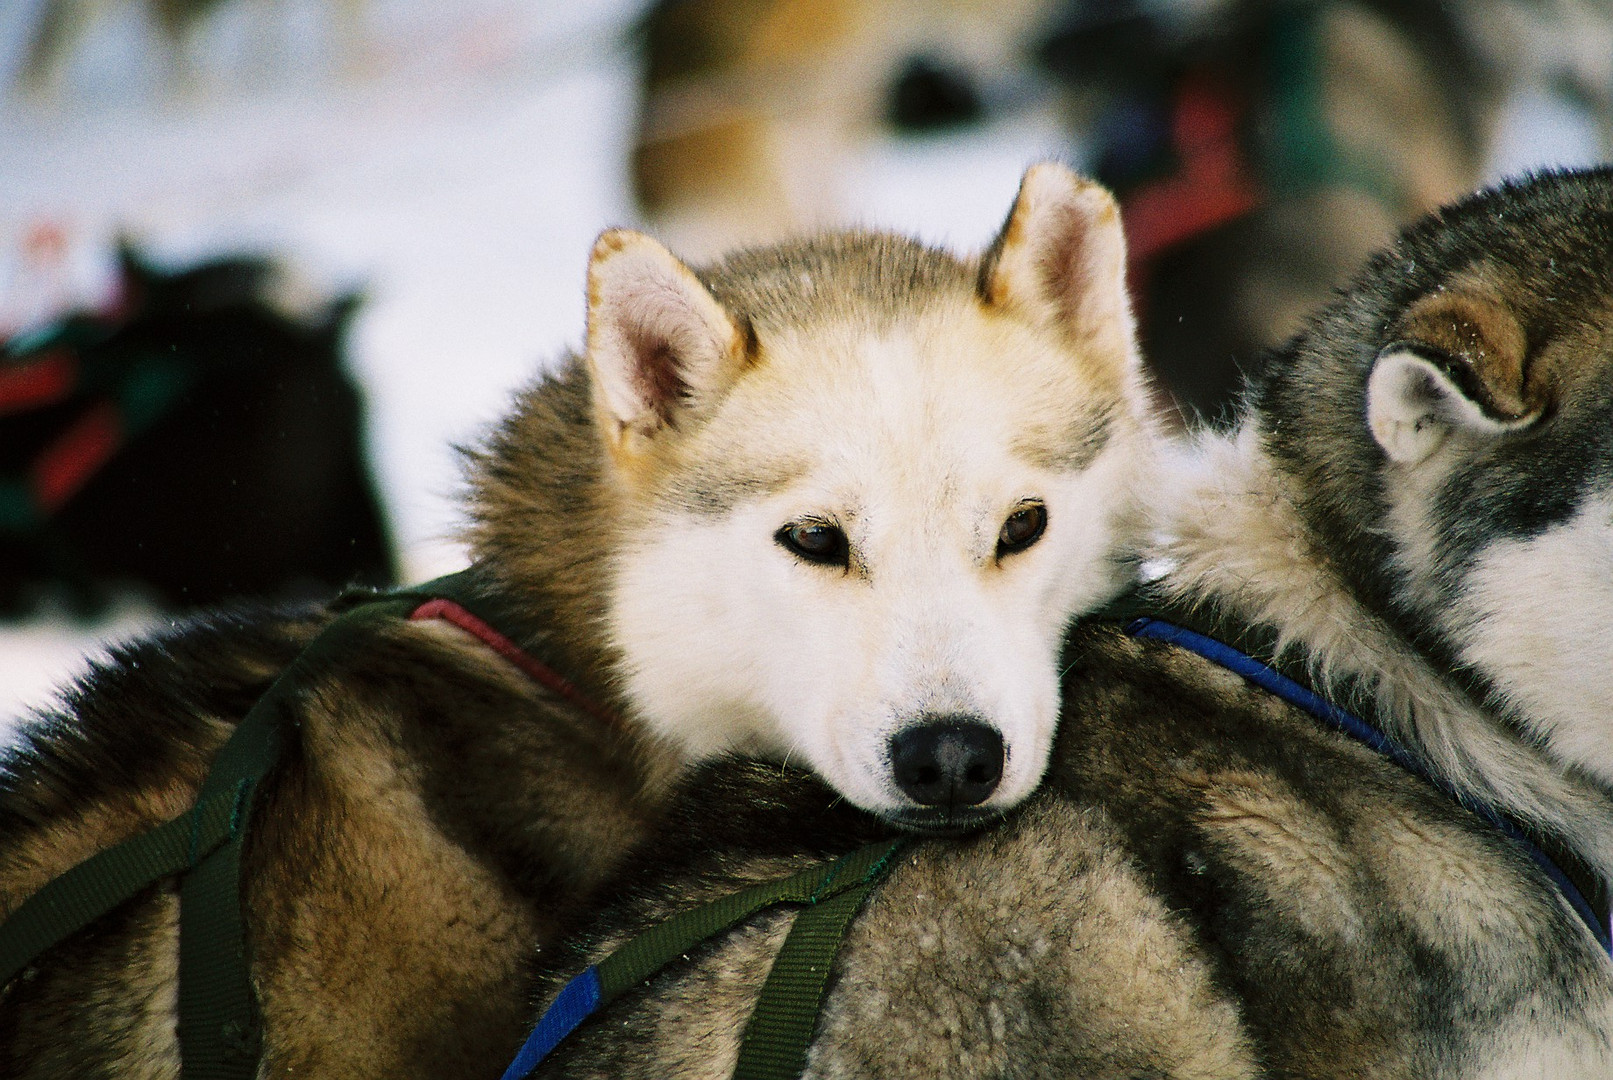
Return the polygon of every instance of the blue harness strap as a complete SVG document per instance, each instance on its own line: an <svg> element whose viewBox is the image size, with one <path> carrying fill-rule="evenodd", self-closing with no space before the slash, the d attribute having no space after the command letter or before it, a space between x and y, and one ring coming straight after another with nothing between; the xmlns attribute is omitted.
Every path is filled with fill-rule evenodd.
<svg viewBox="0 0 1613 1080"><path fill-rule="evenodd" d="M1607 954L1613 958L1613 926L1598 913L1569 875L1516 823L1495 808L1460 791L1428 770L1421 761L1384 733L1353 714L1342 709L1271 666L1205 634L1152 617L1138 617L1124 627L1130 636L1161 641L1189 650L1237 674L1379 753L1437 788L1513 840L1552 881Z"/></svg>
<svg viewBox="0 0 1613 1080"><path fill-rule="evenodd" d="M603 1004L603 994L597 965L592 965L566 984L542 1016L503 1075L501 1080L522 1080L573 1031Z"/></svg>

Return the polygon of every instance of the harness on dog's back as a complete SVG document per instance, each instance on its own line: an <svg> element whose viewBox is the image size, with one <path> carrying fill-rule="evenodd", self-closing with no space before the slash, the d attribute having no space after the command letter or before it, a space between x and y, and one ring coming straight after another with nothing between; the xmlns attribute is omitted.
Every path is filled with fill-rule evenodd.
<svg viewBox="0 0 1613 1080"><path fill-rule="evenodd" d="M612 720L559 675L522 651L466 605L478 604L463 573L408 591L357 594L339 601L345 608L266 690L219 751L190 812L94 856L42 887L0 927L0 988L44 952L163 878L180 876L179 1034L183 1080L249 1080L258 1073L262 1029L249 971L241 906L241 855L258 785L278 758L280 718L288 698L310 673L369 626L392 619L444 618L479 638L549 690L595 715ZM766 908L786 902L803 906L769 973L743 1037L735 1080L787 1080L801 1074L839 944L868 894L883 880L904 840L879 842L779 881L763 883L679 914L636 937L567 984L538 1023L503 1078L520 1080L591 1014L692 948ZM1505 815L1465 797L1429 774L1416 759L1374 727L1324 699L1273 665L1199 631L1131 610L1114 609L1105 618L1122 622L1128 634L1184 647L1248 679L1433 783L1517 842L1552 880L1606 952L1610 950L1607 891L1565 851L1554 858ZM1274 655L1268 643L1221 625L1210 628L1261 655Z"/></svg>
<svg viewBox="0 0 1613 1080"><path fill-rule="evenodd" d="M802 907L773 963L742 1037L733 1080L793 1080L801 1074L839 944L866 898L888 873L906 837L872 843L832 862L815 866L783 879L761 883L682 912L650 928L568 982L539 1021L504 1074L502 1080L522 1080L589 1016L693 948L765 909L787 903Z"/></svg>
<svg viewBox="0 0 1613 1080"><path fill-rule="evenodd" d="M775 882L761 884L676 915L626 943L565 985L541 1018L501 1080L523 1080L563 1040L603 1006L638 982L644 981L699 942L712 938L766 907L785 902L807 903L789 934L762 989L742 1040L733 1080L795 1080L803 1071L831 968L841 940L865 897L878 884L901 840L870 845L830 864ZM1608 893L1598 877L1567 850L1532 838L1523 828L1492 807L1467 797L1428 772L1417 759L1372 725L1327 700L1278 667L1273 635L1212 620L1207 627L1215 636L1151 615L1163 605L1127 596L1095 618L1119 624L1129 636L1165 642L1190 651L1245 678L1430 782L1515 841L1552 881L1606 953L1613 956ZM867 867L853 897L834 911L821 911L800 893L823 888L814 882L832 880L847 865ZM1197 622L1196 613L1171 610L1172 618ZM804 966L799 957L810 949L813 963ZM1235 640L1241 649L1217 639L1222 636ZM1269 663L1255 655L1275 657Z"/></svg>
<svg viewBox="0 0 1613 1080"><path fill-rule="evenodd" d="M443 619L471 633L547 689L593 715L615 724L611 715L585 698L570 682L522 650L471 609L484 607L465 572L414 588L385 593L354 591L336 602L339 614L311 641L246 713L214 758L191 811L95 855L44 885L0 926L0 988L6 985L46 951L162 879L179 877L180 911L178 1036L183 1080L249 1080L257 1075L261 1048L261 1024L249 969L241 901L241 857L259 784L279 759L281 729L289 700L310 676L369 629L392 620Z"/></svg>
<svg viewBox="0 0 1613 1080"><path fill-rule="evenodd" d="M1134 637L1164 641L1193 652L1241 676L1387 758L1432 785L1515 842L1557 888L1606 953L1613 957L1613 896L1597 873L1565 846L1520 824L1502 811L1458 789L1429 770L1420 759L1376 727L1305 686L1302 664L1284 662L1278 655L1275 634L1217 618L1213 611L1170 611L1172 622L1147 614L1145 610L1127 611L1118 607L1109 613Z"/></svg>

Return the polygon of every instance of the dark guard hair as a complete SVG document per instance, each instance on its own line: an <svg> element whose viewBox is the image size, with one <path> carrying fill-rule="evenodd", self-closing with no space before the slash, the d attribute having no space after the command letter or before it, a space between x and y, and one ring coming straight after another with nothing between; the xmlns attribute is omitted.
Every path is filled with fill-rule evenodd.
<svg viewBox="0 0 1613 1080"><path fill-rule="evenodd" d="M1353 285L1304 332L1282 348L1248 390L1248 408L1269 419L1267 445L1285 472L1306 478L1298 505L1316 542L1326 545L1326 556L1373 611L1427 644L1435 637L1429 612L1413 612L1394 573L1391 540L1381 524L1389 513L1381 449L1361 432L1360 416L1350 405L1364 399L1374 356L1405 332L1400 316L1416 301L1472 276L1504 296L1525 337L1524 395L1553 397L1546 422L1517 438L1504 440L1466 462L1437 493L1436 516L1443 529L1437 559L1446 568L1460 566L1498 535L1524 540L1571 516L1582 494L1613 475L1613 389L1606 359L1572 370L1546 357L1547 347L1595 329L1613 297L1613 168L1536 175L1477 194L1420 221L1372 259ZM1447 357L1453 377L1480 378L1463 364ZM1466 387L1474 395L1482 390L1482 380ZM1549 485L1538 482L1544 470L1553 477Z"/></svg>

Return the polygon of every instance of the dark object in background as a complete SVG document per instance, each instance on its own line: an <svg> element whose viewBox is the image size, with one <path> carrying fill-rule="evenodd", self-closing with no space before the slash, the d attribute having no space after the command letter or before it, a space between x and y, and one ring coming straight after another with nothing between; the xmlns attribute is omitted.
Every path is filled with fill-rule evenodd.
<svg viewBox="0 0 1613 1080"><path fill-rule="evenodd" d="M24 57L22 76L24 85L36 88L44 86L61 66L68 51L86 31L97 12L95 7L77 0L43 0ZM225 0L143 0L144 14L171 42L183 42L197 25L222 4Z"/></svg>
<svg viewBox="0 0 1613 1080"><path fill-rule="evenodd" d="M383 586L396 580L394 556L363 450L361 400L341 361L341 339L358 298L342 297L312 318L282 314L268 299L275 268L263 258L223 258L170 274L124 250L121 311L108 315L81 312L7 343L0 357L0 614L23 615L47 597L62 597L82 615L94 614L116 588L131 587L174 609L207 605L238 597L281 599L328 593L353 581Z"/></svg>
<svg viewBox="0 0 1613 1080"><path fill-rule="evenodd" d="M984 108L969 72L941 58L921 55L911 57L892 82L890 90L890 120L899 130L917 132L945 130L978 122L983 118Z"/></svg>
<svg viewBox="0 0 1613 1080"><path fill-rule="evenodd" d="M1506 0L1474 5L1442 0L836 0L655 0L633 36L644 62L632 179L641 210L677 248L698 255L799 232L840 215L833 193L841 165L872 140L1012 117L1016 109L1057 104L1088 169L1122 199L1144 355L1160 379L1162 412L1188 423L1226 418L1242 371L1252 369L1401 225L1478 187L1505 99L1520 87L1562 84L1604 118L1613 114L1600 70L1555 46L1613 28L1607 4Z"/></svg>
<svg viewBox="0 0 1613 1080"><path fill-rule="evenodd" d="M1041 62L1076 94L1095 99L1091 170L1122 201L1142 348L1187 420L1226 420L1240 379L1396 227L1477 186L1501 80L1461 11L1443 0L1226 0L1211 20L1137 0L1067 4L1067 15L1038 50Z"/></svg>

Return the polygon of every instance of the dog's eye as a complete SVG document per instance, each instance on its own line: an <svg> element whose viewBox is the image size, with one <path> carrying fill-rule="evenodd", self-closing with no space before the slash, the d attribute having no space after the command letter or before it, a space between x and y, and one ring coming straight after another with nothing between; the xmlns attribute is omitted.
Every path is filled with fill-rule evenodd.
<svg viewBox="0 0 1613 1080"><path fill-rule="evenodd" d="M775 534L776 541L793 553L811 562L844 567L848 565L849 545L844 532L839 528L826 522L809 520L786 525Z"/></svg>
<svg viewBox="0 0 1613 1080"><path fill-rule="evenodd" d="M1039 502L1027 502L1018 507L1005 521L999 534L996 553L998 558L1024 550L1036 542L1046 529L1047 515L1045 505Z"/></svg>

